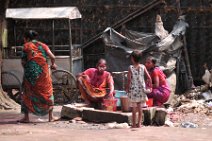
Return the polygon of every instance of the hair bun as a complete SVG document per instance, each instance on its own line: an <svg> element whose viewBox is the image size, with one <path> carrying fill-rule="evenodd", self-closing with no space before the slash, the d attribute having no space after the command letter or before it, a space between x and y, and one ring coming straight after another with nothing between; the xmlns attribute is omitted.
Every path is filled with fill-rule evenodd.
<svg viewBox="0 0 212 141"><path fill-rule="evenodd" d="M32 37L37 37L38 36L38 32L34 31L35 30L31 30L29 31Z"/></svg>

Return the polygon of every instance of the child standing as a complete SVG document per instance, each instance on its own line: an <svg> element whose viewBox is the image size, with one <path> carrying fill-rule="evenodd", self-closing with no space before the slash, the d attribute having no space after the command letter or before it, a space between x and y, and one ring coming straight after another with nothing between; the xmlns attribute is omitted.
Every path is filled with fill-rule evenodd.
<svg viewBox="0 0 212 141"><path fill-rule="evenodd" d="M151 85L152 83L152 81L150 76L145 66L139 63L139 62L141 58L141 53L138 51L133 51L130 56L130 58L132 63L133 64L129 66L128 73L128 81L126 89L126 91L132 104L132 128L136 128L136 114L138 110L138 123L137 127L139 127L141 126L142 116L142 106L144 106L146 102L147 98L146 93L152 92L151 91L151 87L150 85L150 89L146 89L146 83L145 85L144 75L146 75L147 80Z"/></svg>

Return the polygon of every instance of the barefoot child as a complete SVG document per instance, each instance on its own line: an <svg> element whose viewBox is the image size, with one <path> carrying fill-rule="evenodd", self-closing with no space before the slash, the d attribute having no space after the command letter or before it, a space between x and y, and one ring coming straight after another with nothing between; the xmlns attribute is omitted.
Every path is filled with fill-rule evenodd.
<svg viewBox="0 0 212 141"><path fill-rule="evenodd" d="M147 98L146 94L148 91L151 92L151 87L150 85L150 89L146 89L146 83L145 85L144 75L146 75L147 81L151 83L149 84L153 84L150 82L152 81L150 76L145 66L139 63L141 57L141 53L138 51L133 51L130 56L130 58L132 63L133 64L129 66L128 73L128 82L127 86L126 91L127 92L129 97L132 104L132 128L135 128L136 126L136 113L138 110L138 122L137 127L139 127L141 126L142 116L142 106L144 106Z"/></svg>

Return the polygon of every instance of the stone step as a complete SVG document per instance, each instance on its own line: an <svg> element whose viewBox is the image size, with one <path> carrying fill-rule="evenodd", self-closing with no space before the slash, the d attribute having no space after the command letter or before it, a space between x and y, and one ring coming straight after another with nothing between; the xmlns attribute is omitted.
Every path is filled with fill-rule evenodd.
<svg viewBox="0 0 212 141"><path fill-rule="evenodd" d="M85 121L101 123L105 123L112 122L122 123L127 122L125 123L131 124L132 113L130 112L113 111L99 110L92 108L87 107L87 105L83 104L67 104L69 105L65 105L62 107L61 116L63 118L74 119L72 118L80 117ZM163 108L150 107L146 108L143 108L143 124L146 125L155 125L159 126L164 125L167 113L165 109Z"/></svg>

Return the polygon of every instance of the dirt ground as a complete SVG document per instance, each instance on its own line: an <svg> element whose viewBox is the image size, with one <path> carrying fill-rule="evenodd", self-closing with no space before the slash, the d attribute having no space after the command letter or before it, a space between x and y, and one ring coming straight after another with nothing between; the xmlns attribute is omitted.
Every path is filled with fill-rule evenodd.
<svg viewBox="0 0 212 141"><path fill-rule="evenodd" d="M208 141L212 139L212 118L199 115L192 114L188 115L182 115L178 118L178 122L188 121L197 123L200 126L197 128L182 128L178 123L177 127L156 127L152 126L144 127L137 129L109 129L105 124L87 123L86 122L72 123L67 120L62 120L55 122L49 123L46 116L44 117L38 117L31 115L32 123L25 124L23 123L17 123L16 121L22 117L19 110L14 111L0 111L0 141L39 141L43 140L60 141L94 141L92 140L101 141L121 141L119 140L128 141L154 141L178 141L182 140L193 141ZM56 116L60 116L61 106L56 106L54 113Z"/></svg>

